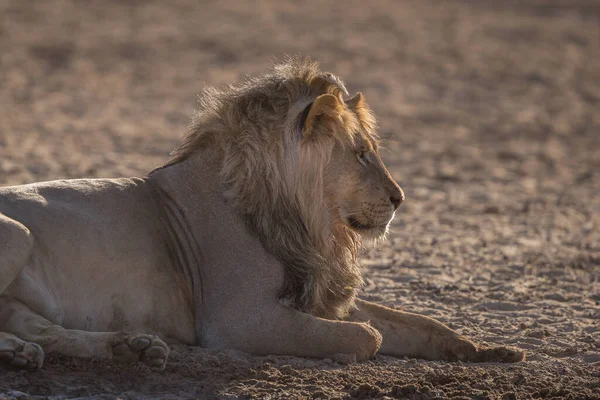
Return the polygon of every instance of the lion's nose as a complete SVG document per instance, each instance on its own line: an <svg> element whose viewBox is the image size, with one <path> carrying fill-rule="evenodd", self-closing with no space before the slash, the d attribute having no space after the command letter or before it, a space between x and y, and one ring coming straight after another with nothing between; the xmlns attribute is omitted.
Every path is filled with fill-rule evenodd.
<svg viewBox="0 0 600 400"><path fill-rule="evenodd" d="M393 205L395 210L404 202L405 198L403 191L400 187L397 187L397 190L390 196L390 200Z"/></svg>

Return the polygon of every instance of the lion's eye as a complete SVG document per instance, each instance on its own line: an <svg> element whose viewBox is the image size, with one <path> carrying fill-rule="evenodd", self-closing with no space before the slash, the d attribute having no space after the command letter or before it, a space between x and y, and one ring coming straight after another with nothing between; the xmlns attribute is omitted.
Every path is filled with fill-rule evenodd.
<svg viewBox="0 0 600 400"><path fill-rule="evenodd" d="M357 157L360 163L364 166L366 166L368 162L368 160L366 156L366 152L363 150L362 150L357 153Z"/></svg>

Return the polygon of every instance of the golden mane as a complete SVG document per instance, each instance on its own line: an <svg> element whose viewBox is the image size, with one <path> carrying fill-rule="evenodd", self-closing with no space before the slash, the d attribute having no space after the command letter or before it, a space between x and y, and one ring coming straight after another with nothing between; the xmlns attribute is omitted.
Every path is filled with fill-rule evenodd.
<svg viewBox="0 0 600 400"><path fill-rule="evenodd" d="M200 105L182 145L172 153L173 157L166 166L184 161L198 149L207 146L218 153L221 164L219 168L228 201L238 210L269 252L276 256L284 265L285 279L279 296L285 303L301 311L324 317L341 318L353 304L356 289L363 283L357 259L360 239L358 235L343 225L333 223L325 199L323 184L323 172L335 145L351 144L358 134L373 136L374 119L368 108L341 114L345 128L343 137L327 138L305 145L302 140L302 113L321 94L333 94L342 101L342 95L347 93L344 83L332 74L320 72L316 63L304 58L288 58L282 63L277 65L268 73L222 89L206 88L200 96Z"/></svg>

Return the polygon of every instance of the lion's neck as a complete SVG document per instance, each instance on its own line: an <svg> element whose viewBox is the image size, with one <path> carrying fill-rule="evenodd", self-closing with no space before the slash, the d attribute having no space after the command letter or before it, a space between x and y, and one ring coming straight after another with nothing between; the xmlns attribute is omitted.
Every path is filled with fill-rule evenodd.
<svg viewBox="0 0 600 400"><path fill-rule="evenodd" d="M211 262L211 234L215 228L214 218L209 214L214 213L214 204L219 204L216 194L218 190L217 175L213 173L209 163L203 163L187 160L180 163L157 169L150 174L148 180L155 190L157 200L163 211L164 221L163 225L171 261L176 269L181 270L191 290L194 304L196 324L197 338L200 342L202 335L202 315L206 300L206 264Z"/></svg>
<svg viewBox="0 0 600 400"><path fill-rule="evenodd" d="M172 212L173 225L178 229L179 241L191 244L180 251L186 254L184 262L210 262L210 251L225 251L231 239L223 235L223 230L235 226L238 232L245 231L254 233L253 237L262 244L262 248L280 261L283 273L283 282L279 283L279 296L288 305L304 312L327 318L341 318L353 304L356 288L363 282L356 262L354 243L341 233L332 231L327 238L318 241L310 234L299 210L295 210L293 203L283 198L275 198L267 193L257 193L265 201L254 202L252 207L242 203L244 196L234 193L225 200L226 187L222 186L219 160L207 152L153 172L150 177L164 193L178 213ZM200 266L188 266L183 268L197 272ZM203 259L197 261L196 253L203 255Z"/></svg>

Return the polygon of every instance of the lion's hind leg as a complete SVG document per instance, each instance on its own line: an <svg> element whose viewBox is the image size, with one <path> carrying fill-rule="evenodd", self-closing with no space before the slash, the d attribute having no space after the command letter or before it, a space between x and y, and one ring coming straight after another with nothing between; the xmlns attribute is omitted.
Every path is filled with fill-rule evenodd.
<svg viewBox="0 0 600 400"><path fill-rule="evenodd" d="M159 338L153 335L141 333L113 332L89 332L78 330L66 329L47 320L16 299L6 296L0 296L0 331L12 333L9 338L7 335L7 351L10 351L10 340L17 339L23 341L33 342L35 346L39 345L47 353L57 353L67 356L87 358L107 359L122 363L141 361L153 368L161 369L165 367L169 352L168 346Z"/></svg>
<svg viewBox="0 0 600 400"><path fill-rule="evenodd" d="M33 238L29 230L22 224L0 213L0 294L16 279L18 275L25 266L31 254L33 247Z"/></svg>

